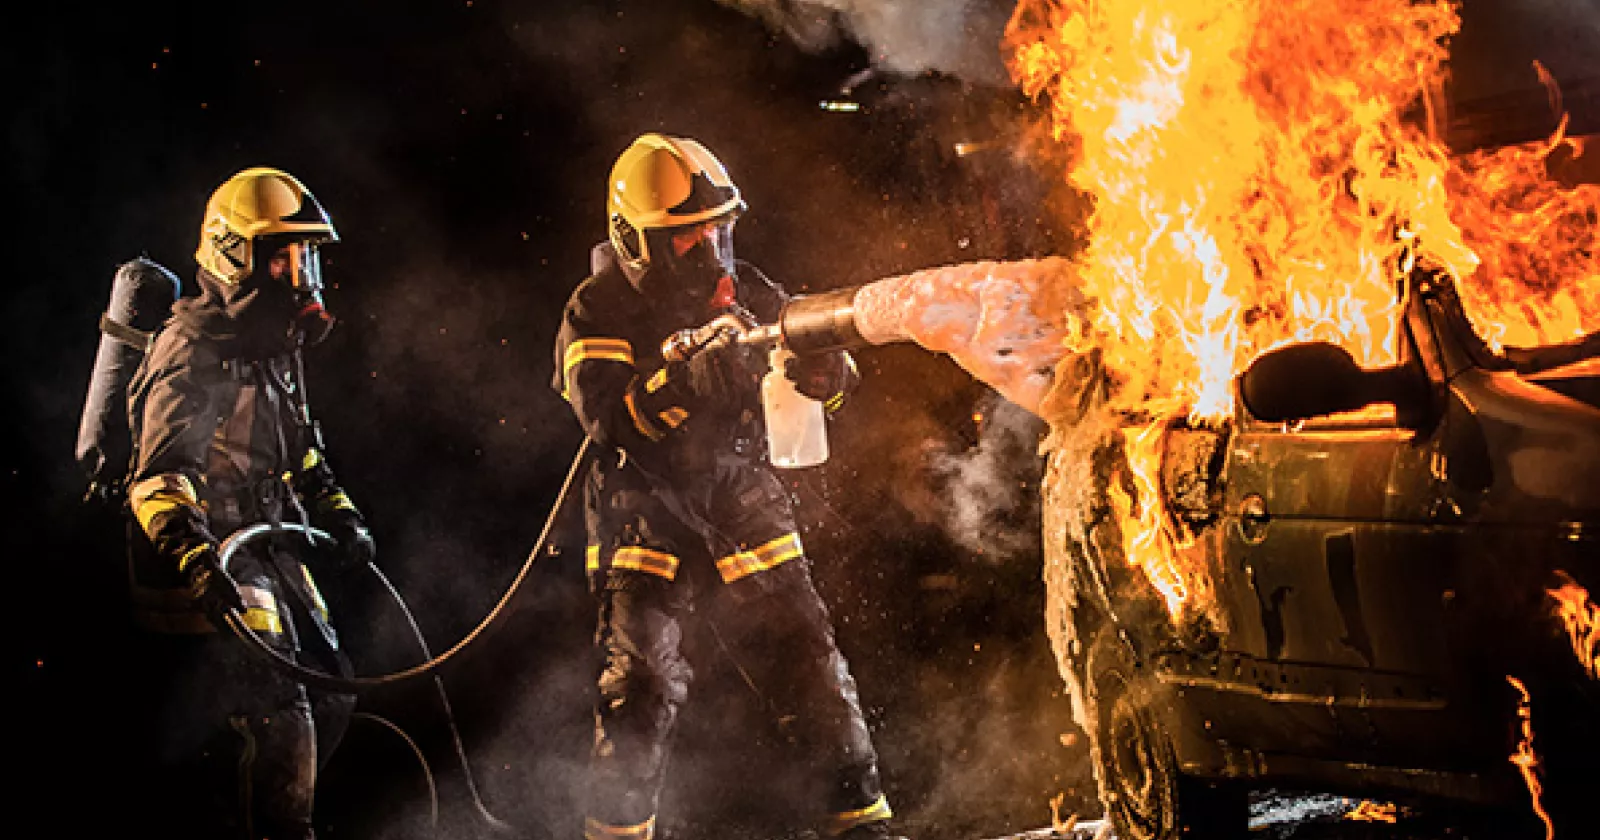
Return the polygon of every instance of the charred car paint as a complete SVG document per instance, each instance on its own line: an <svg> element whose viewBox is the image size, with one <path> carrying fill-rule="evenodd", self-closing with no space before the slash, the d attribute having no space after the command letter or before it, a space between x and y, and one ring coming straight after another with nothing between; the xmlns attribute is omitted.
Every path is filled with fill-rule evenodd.
<svg viewBox="0 0 1600 840"><path fill-rule="evenodd" d="M1105 515L1105 488L1127 478L1118 446L1102 445L1092 456L1100 489L1086 500L1069 498L1065 476L1083 473L1058 449L1045 484L1047 507L1074 506L1081 528L1061 527L1047 547L1046 577L1052 589L1050 630L1081 723L1091 737L1103 800L1123 837L1213 836L1244 829L1243 789L1271 784L1527 807L1531 795L1508 758L1517 746L1516 697L1507 675L1529 686L1546 791L1559 814L1564 793L1592 776L1598 694L1566 637L1548 592L1564 572L1591 591L1600 578L1600 386L1593 344L1494 353L1474 333L1448 280L1418 271L1408 279L1397 367L1363 372L1341 349L1294 344L1266 354L1239 378L1239 410L1221 430L1172 426L1164 434L1161 499L1176 545L1214 584L1202 609L1186 620L1172 620L1156 592L1123 558L1115 517Z"/></svg>

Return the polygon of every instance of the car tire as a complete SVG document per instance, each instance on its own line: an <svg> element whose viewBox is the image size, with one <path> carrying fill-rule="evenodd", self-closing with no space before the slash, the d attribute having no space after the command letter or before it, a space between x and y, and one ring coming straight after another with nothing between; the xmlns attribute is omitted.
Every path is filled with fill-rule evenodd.
<svg viewBox="0 0 1600 840"><path fill-rule="evenodd" d="M1159 715L1123 669L1114 667L1097 674L1094 683L1097 695L1093 751L1096 758L1095 770L1101 799L1119 840L1179 840L1183 838L1228 838L1245 836L1248 828L1248 791L1241 786L1212 782L1186 775L1180 769L1173 742Z"/></svg>

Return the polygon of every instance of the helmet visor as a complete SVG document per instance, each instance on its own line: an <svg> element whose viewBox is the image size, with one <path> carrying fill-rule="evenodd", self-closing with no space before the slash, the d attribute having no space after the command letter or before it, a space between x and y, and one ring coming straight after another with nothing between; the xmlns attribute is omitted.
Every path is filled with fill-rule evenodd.
<svg viewBox="0 0 1600 840"><path fill-rule="evenodd" d="M680 261L689 258L692 252L701 249L708 253L709 261L719 264L731 266L733 261L732 230L734 221L728 217L718 220L676 229L671 233L670 242L673 258Z"/></svg>
<svg viewBox="0 0 1600 840"><path fill-rule="evenodd" d="M303 296L319 297L323 289L323 280L319 244L314 241L295 241L287 244L285 248L273 257L275 264L280 257L285 261L280 279L285 282L297 293ZM275 266L274 275L278 274Z"/></svg>

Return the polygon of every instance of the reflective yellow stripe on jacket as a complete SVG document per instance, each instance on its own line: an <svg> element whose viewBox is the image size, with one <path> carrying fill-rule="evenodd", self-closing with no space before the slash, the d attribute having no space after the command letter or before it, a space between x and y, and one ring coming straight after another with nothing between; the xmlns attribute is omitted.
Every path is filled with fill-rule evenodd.
<svg viewBox="0 0 1600 840"><path fill-rule="evenodd" d="M159 515L185 506L198 508L200 503L193 485L187 477L179 473L167 473L154 476L135 483L129 489L130 505L141 527L147 535L151 535L152 521Z"/></svg>
<svg viewBox="0 0 1600 840"><path fill-rule="evenodd" d="M638 383L636 376L629 388L624 394L624 402L635 427L643 436L652 441L659 441L664 438L665 434L641 413L637 404L634 387Z"/></svg>
<svg viewBox="0 0 1600 840"><path fill-rule="evenodd" d="M724 582L730 583L753 574L773 568L802 554L803 550L798 533L791 532L752 549L725 556L716 561L717 569Z"/></svg>
<svg viewBox="0 0 1600 840"><path fill-rule="evenodd" d="M563 397L570 400L571 378L572 368L585 361L610 361L623 363L632 366L634 362L633 350L627 340L616 338L585 338L575 340L568 345L564 353L563 366Z"/></svg>
<svg viewBox="0 0 1600 840"><path fill-rule="evenodd" d="M830 815L824 828L826 835L837 836L854 827L872 822L887 820L893 817L893 813L884 795L880 795L877 800L864 808Z"/></svg>
<svg viewBox="0 0 1600 840"><path fill-rule="evenodd" d="M321 498L316 505L321 512L341 511L357 511L357 509L346 493L342 491L336 491Z"/></svg>
<svg viewBox="0 0 1600 840"><path fill-rule="evenodd" d="M149 587L135 585L131 591L133 618L135 625L146 631L163 634L202 634L214 632L219 628L213 626L186 590ZM283 628L276 598L271 591L248 585L240 585L240 593L245 605L243 616L245 625L259 633L270 634L282 634Z"/></svg>
<svg viewBox="0 0 1600 840"><path fill-rule="evenodd" d="M585 822L584 835L587 840L652 840L654 833L655 817L653 816L645 822L626 826L615 826L603 823L593 818L587 818Z"/></svg>
<svg viewBox="0 0 1600 840"><path fill-rule="evenodd" d="M670 581L675 579L679 564L679 559L670 553L641 546L620 546L613 552L610 562L610 568L638 571L654 575ZM591 545L586 548L586 568L591 573L597 573L600 569L600 546Z"/></svg>

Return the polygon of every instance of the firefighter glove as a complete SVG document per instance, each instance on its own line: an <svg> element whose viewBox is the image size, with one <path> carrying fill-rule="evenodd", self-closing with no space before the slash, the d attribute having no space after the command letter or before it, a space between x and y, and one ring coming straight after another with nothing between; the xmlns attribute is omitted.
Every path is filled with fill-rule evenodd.
<svg viewBox="0 0 1600 840"><path fill-rule="evenodd" d="M341 518L328 529L335 541L334 552L339 570L346 571L363 568L374 561L376 554L375 542L363 519L358 515L348 515Z"/></svg>
<svg viewBox="0 0 1600 840"><path fill-rule="evenodd" d="M850 390L859 379L855 366L845 351L833 351L814 355L795 356L788 359L785 366L785 374L795 385L797 391L810 399L825 402Z"/></svg>
<svg viewBox="0 0 1600 840"><path fill-rule="evenodd" d="M693 397L703 402L731 402L758 386L760 378L766 371L766 358L759 349L722 340L706 345L686 362L687 387Z"/></svg>
<svg viewBox="0 0 1600 840"><path fill-rule="evenodd" d="M179 563L189 595L213 621L220 623L222 617L230 610L243 612L245 605L241 591L236 581L222 566L216 550L211 545L206 545L193 552Z"/></svg>

